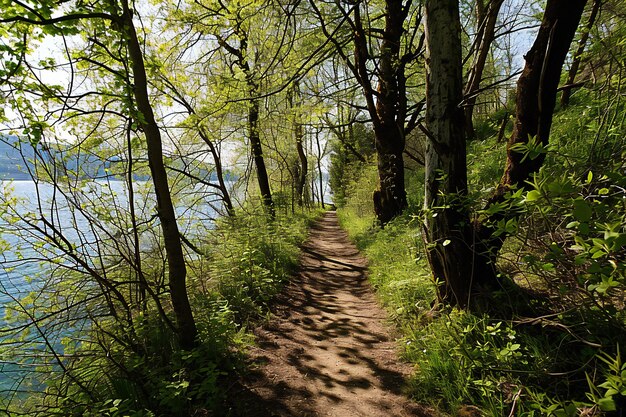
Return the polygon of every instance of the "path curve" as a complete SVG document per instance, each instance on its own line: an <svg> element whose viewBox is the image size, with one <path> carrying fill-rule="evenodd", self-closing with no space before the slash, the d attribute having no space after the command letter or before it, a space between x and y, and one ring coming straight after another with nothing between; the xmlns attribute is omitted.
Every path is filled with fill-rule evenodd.
<svg viewBox="0 0 626 417"><path fill-rule="evenodd" d="M300 259L300 270L279 298L274 309L275 316L269 323L256 331L257 345L251 352L252 361L258 365L234 394L239 415L250 417L376 417L432 416L429 410L410 401L402 395L403 380L411 371L411 366L398 360L396 346L385 323L386 316L379 306L366 277L366 261L340 228L335 212L328 212L312 228Z"/></svg>

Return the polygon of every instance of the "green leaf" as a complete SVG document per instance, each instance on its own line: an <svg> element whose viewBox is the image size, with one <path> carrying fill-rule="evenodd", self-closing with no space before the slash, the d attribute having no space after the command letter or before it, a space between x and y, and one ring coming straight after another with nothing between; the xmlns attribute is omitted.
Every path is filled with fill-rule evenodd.
<svg viewBox="0 0 626 417"><path fill-rule="evenodd" d="M541 198L542 196L541 192L537 190L532 190L528 192L526 196L526 201L535 201Z"/></svg>
<svg viewBox="0 0 626 417"><path fill-rule="evenodd" d="M588 235L590 232L590 228L588 224L583 222L584 223L580 223L578 230L581 235Z"/></svg>
<svg viewBox="0 0 626 417"><path fill-rule="evenodd" d="M444 247L450 244L451 242L451 240L449 239L445 239L447 240L444 240L442 244Z"/></svg>
<svg viewBox="0 0 626 417"><path fill-rule="evenodd" d="M573 214L576 219L581 222L586 222L591 219L592 215L592 210L590 206L586 201L581 199L576 199L578 200L574 200L574 205Z"/></svg>
<svg viewBox="0 0 626 417"><path fill-rule="evenodd" d="M608 397L610 398L602 398L597 401L597 404L602 411L616 411L616 406L613 398Z"/></svg>
<svg viewBox="0 0 626 417"><path fill-rule="evenodd" d="M592 259L595 259L600 258L606 255L605 251L599 250L592 254Z"/></svg>

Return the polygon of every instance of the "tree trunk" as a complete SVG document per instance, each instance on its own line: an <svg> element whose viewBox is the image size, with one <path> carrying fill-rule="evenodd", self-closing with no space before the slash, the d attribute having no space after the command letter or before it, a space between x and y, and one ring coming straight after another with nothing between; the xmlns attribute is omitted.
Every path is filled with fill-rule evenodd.
<svg viewBox="0 0 626 417"><path fill-rule="evenodd" d="M304 199L304 191L307 180L308 164L307 156L304 151L303 144L303 131L301 123L297 122L295 130L296 138L296 146L299 159L300 163L299 170L300 168L299 174L297 180L296 188L297 200L299 206L302 207Z"/></svg>
<svg viewBox="0 0 626 417"><path fill-rule="evenodd" d="M406 101L406 89L403 69L400 64L400 48L402 36L404 32L403 26L408 8L404 8L401 0L386 0L385 26L380 51L380 59L379 80L377 88L378 93L375 108L372 100L367 104L373 119L375 138L375 145L378 159L379 189L373 195L375 213L383 226L399 214L407 207L403 154L405 143L404 124L407 110ZM358 51L358 56L367 56L367 46L363 37L357 45Z"/></svg>
<svg viewBox="0 0 626 417"><path fill-rule="evenodd" d="M194 347L196 343L197 330L190 305L186 287L186 266L177 222L163 159L162 144L160 132L154 116L148 93L146 72L143 60L143 55L135 29L132 17L127 1L124 1L122 19L132 67L134 86L133 92L139 114L137 118L146 138L148 154L148 160L157 199L157 212L162 229L168 264L168 276L170 293L174 314L176 318L178 338L181 348L188 350Z"/></svg>
<svg viewBox="0 0 626 417"><path fill-rule="evenodd" d="M404 163L403 157L404 141L399 133L396 126L389 129L377 129L375 136L375 142L377 153L377 164L380 189L375 191L373 196L374 204L374 209L378 219L383 226L401 213L406 208L407 204L405 186ZM391 130L387 135L381 132L381 130Z"/></svg>
<svg viewBox="0 0 626 417"><path fill-rule="evenodd" d="M468 74L468 78L464 93L465 99L464 110L466 135L468 139L474 139L475 134L473 123L473 114L479 89L486 63L495 35L495 29L498 15L504 0L491 0L486 10L481 0L477 2L478 31L474 46L475 46L474 60Z"/></svg>
<svg viewBox="0 0 626 417"><path fill-rule="evenodd" d="M435 279L438 284L438 297L441 302L464 307L468 304L472 285L471 269L472 255L470 247L469 218L466 199L467 194L466 142L463 127L464 115L460 105L462 98L462 76L461 33L458 0L426 0L427 87L426 96L427 100L426 121L429 134L425 158L425 237L429 262Z"/></svg>
<svg viewBox="0 0 626 417"><path fill-rule="evenodd" d="M539 170L545 158L545 153L534 159L524 157L523 153L517 152L512 149L516 144L528 144L530 138L534 138L544 147L548 145L549 136L556 99L556 93L564 61L577 28L587 0L548 0L542 24L531 50L525 55L526 65L517 85L516 119L513 132L507 147L507 163L500 187L500 193L511 187L526 187L525 181Z"/></svg>
<svg viewBox="0 0 626 417"><path fill-rule="evenodd" d="M506 201L506 194L509 190L529 187L527 182L541 167L545 158L544 152L533 159L521 152L514 150L517 145L528 145L532 139L545 148L548 144L558 86L563 65L583 12L586 0L548 0L542 23L533 46L525 56L526 64L517 84L516 118L513 131L507 145L507 160L504 174L496 191L487 204L487 209ZM495 263L496 257L506 237L506 233L495 236L497 222L514 218L517 214L508 209L498 211L482 222L476 225L477 243L475 250L476 256L474 274L481 277L486 281L495 281Z"/></svg>
<svg viewBox="0 0 626 417"><path fill-rule="evenodd" d="M304 135L302 123L299 119L299 112L297 115L294 110L294 132L299 163L296 167L295 190L297 202L300 207L302 207L304 202L304 192L307 180L308 166L307 157L303 145L303 139ZM292 111L294 108L294 97L299 101L299 88L297 80L294 84L293 91L290 91L288 95L288 101Z"/></svg>
<svg viewBox="0 0 626 417"><path fill-rule="evenodd" d="M401 213L407 205L404 177L404 168L403 153L405 145L405 134L415 126L415 121L407 123L406 66L420 56L421 44L415 48L412 44L413 39L404 40L405 26L413 0L385 0L384 26L382 30L372 30L373 26L364 27L360 8L367 3L359 1L344 3L349 5L349 10L342 9L343 17L348 23L354 47L353 62L343 49L344 42L336 37L335 32L331 33L315 0L309 0L309 4L320 20L323 33L335 46L339 54L351 71L362 88L368 112L374 127L376 148L378 159L379 189L373 193L374 208L379 221L383 226ZM377 88L372 87L372 80L377 80ZM372 55L372 49L378 49Z"/></svg>
<svg viewBox="0 0 626 417"><path fill-rule="evenodd" d="M317 131L315 136L316 138L316 142L318 154L317 161L317 165L319 177L318 182L319 180L320 194L320 203L323 209L325 209L324 193L323 186L323 174L321 162L323 155L322 147L321 147L319 135L319 131Z"/></svg>
<svg viewBox="0 0 626 417"><path fill-rule="evenodd" d="M568 106L570 101L571 93L581 62L583 53L592 28L594 24L602 2L601 0L594 0L591 12L583 33L578 43L578 46L573 59L572 65L568 73L568 78L565 86L563 90L560 103L564 107Z"/></svg>
<svg viewBox="0 0 626 417"><path fill-rule="evenodd" d="M271 217L275 216L274 206L267 172L265 164L258 126L259 116L259 106L258 99L252 98L249 105L248 121L249 137L251 149L255 164L258 183L263 203ZM251 95L257 95L254 90Z"/></svg>
<svg viewBox="0 0 626 417"><path fill-rule="evenodd" d="M221 157L215 145L204 131L202 127L198 128L200 136L209 147L209 149L213 158L216 171L216 175L219 185L219 189L221 193L222 199L226 209L227 215L231 217L235 216L235 210L225 181Z"/></svg>
<svg viewBox="0 0 626 417"><path fill-rule="evenodd" d="M236 58L235 63L241 70L245 74L249 97L248 120L248 132L252 156L254 160L259 188L261 195L263 204L272 218L275 217L275 213L271 190L263 153L259 130L259 113L258 83L247 59L248 50L248 38L247 34L242 28L240 20L241 16L237 15L236 24L234 28L235 33L239 38L239 43L238 47L232 46L219 34L215 34L219 45ZM228 11L224 4L220 3L221 7Z"/></svg>

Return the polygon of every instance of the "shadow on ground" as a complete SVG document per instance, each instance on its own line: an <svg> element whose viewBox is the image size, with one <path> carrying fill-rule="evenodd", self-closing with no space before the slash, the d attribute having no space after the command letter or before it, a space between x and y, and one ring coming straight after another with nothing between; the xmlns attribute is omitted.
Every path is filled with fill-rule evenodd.
<svg viewBox="0 0 626 417"><path fill-rule="evenodd" d="M366 278L366 261L339 227L335 212L328 212L312 229L309 239L303 248L300 270L276 302L273 321L256 330L257 346L251 353L252 371L230 392L231 415L253 417L302 417L325 416L341 417L362 416L432 416L428 409L411 402L402 395L404 380L411 371L409 366L398 361L394 341L390 340L389 329L384 326L385 315L376 302Z"/></svg>

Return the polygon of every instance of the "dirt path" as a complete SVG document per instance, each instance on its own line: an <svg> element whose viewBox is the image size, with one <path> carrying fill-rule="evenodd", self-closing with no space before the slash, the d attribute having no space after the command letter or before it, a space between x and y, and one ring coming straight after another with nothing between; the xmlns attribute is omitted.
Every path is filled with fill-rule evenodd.
<svg viewBox="0 0 626 417"><path fill-rule="evenodd" d="M251 353L253 360L260 365L236 392L237 415L252 417L314 417L321 416L344 417L431 416L428 410L409 401L400 393L404 377L411 372L410 366L399 362L394 342L384 324L385 314L378 305L366 278L366 261L339 227L335 212L329 212L313 227L308 241L303 248L300 271L278 301L271 322L256 332L258 345Z"/></svg>

